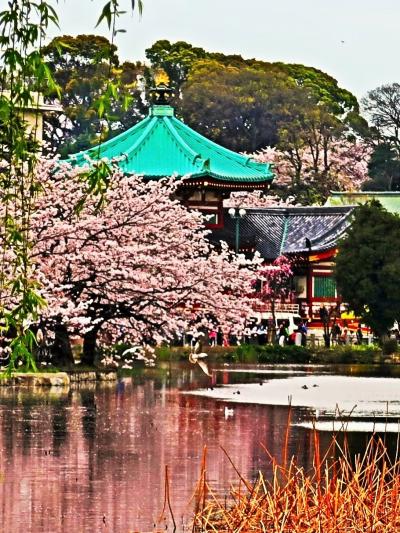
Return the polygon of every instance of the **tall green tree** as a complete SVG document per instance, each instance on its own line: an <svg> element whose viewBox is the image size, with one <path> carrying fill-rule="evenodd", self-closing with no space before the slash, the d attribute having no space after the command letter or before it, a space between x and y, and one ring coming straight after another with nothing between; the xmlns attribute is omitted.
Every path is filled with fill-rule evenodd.
<svg viewBox="0 0 400 533"><path fill-rule="evenodd" d="M375 147L368 165L369 180L363 184L363 190L370 191L396 191L400 190L400 160L394 147L387 143L382 143L375 146Z"/></svg>
<svg viewBox="0 0 400 533"><path fill-rule="evenodd" d="M153 68L161 68L167 72L174 87L179 89L187 79L192 69L198 61L206 60L215 61L227 67L256 69L271 74L280 74L294 81L297 86L309 89L318 101L330 106L331 112L338 115L354 113L358 116L359 106L356 97L348 90L339 87L337 80L328 74L315 68L299 64L288 64L281 62L272 63L255 59L244 59L240 54L226 54L219 52L210 52L183 41L172 43L167 40L159 40L146 50L146 56Z"/></svg>
<svg viewBox="0 0 400 533"><path fill-rule="evenodd" d="M290 86L294 88L294 82L281 73L270 73L249 67L241 68L223 65L214 60L198 61L192 68L187 81L182 88L183 95L180 104L179 111L188 124L215 141L233 150L254 152L268 145L275 145L278 140L278 122L283 117L285 96Z"/></svg>
<svg viewBox="0 0 400 533"><path fill-rule="evenodd" d="M393 83L380 86L368 92L361 102L364 111L375 128L378 139L382 142L393 145L400 157L400 83Z"/></svg>
<svg viewBox="0 0 400 533"><path fill-rule="evenodd" d="M335 272L338 289L344 300L355 313L366 324L371 327L376 334L383 339L396 320L400 319L400 257L398 251L400 247L400 217L387 212L378 202L374 201L359 207L355 210L354 219L346 237L340 244L336 261Z"/></svg>
<svg viewBox="0 0 400 533"><path fill-rule="evenodd" d="M374 147L369 167L369 173L371 178L364 186L365 190L383 191L400 190L400 83L393 83L380 86L368 92L366 96L361 100L363 110L371 124L370 133L370 140Z"/></svg>
<svg viewBox="0 0 400 533"><path fill-rule="evenodd" d="M147 59L151 62L153 69L161 69L166 72L170 80L171 86L178 90L186 80L193 64L200 60L207 58L208 54L203 48L195 47L184 41L179 41L172 43L167 40L159 40L145 51Z"/></svg>
<svg viewBox="0 0 400 533"><path fill-rule="evenodd" d="M66 35L55 38L42 51L56 81L63 89L60 102L64 113L47 116L45 123L45 139L64 156L70 153L85 149L128 128L143 118L144 109L141 96L143 90L140 79L144 72L144 67L140 62L134 63L128 62L120 63L116 46L104 37L96 35L79 35L75 37ZM98 112L102 96L111 82L115 88L115 97L110 102L107 117ZM47 96L56 100L59 96L51 93Z"/></svg>

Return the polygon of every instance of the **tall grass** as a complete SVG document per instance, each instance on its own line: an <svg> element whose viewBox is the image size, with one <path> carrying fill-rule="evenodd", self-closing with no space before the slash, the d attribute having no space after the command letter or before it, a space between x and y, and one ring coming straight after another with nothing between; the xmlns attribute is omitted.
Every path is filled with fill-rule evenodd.
<svg viewBox="0 0 400 533"><path fill-rule="evenodd" d="M295 456L289 459L284 451L281 465L265 450L272 464L272 477L267 480L261 472L254 483L243 478L234 465L238 478L237 486L231 488L229 498L222 498L215 493L206 478L206 461L203 457L201 474L195 497L195 512L193 532L206 532L213 531L234 533L245 532L302 533L400 533L400 462L397 452L395 458L391 459L386 448L384 441L375 436L371 437L363 455L351 457L345 440L341 446L335 436L328 451L321 457L318 431L314 431L314 448L313 467L310 472L297 465Z"/></svg>

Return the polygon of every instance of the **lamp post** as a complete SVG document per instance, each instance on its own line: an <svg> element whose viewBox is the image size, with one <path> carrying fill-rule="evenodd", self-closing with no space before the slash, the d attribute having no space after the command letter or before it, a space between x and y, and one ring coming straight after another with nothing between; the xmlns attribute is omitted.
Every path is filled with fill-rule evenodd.
<svg viewBox="0 0 400 533"><path fill-rule="evenodd" d="M243 208L232 208L234 207L230 208L228 212L232 219L235 220L235 252L238 253L239 249L239 225L240 221L246 214L246 210Z"/></svg>

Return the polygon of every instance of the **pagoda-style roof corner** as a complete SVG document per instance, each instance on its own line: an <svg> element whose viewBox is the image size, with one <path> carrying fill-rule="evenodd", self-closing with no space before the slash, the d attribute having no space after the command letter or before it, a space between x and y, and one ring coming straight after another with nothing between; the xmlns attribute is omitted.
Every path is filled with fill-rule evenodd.
<svg viewBox="0 0 400 533"><path fill-rule="evenodd" d="M88 161L100 157L115 161L125 173L142 175L146 179L155 179L171 176L181 177L188 176L192 179L212 178L214 182L232 183L241 187L259 188L270 184L274 177L270 163L260 163L248 156L236 153L213 142L189 127L175 117L173 106L157 104L151 107L146 118L133 127L96 147L76 154L68 159L72 164L80 166L88 165Z"/></svg>

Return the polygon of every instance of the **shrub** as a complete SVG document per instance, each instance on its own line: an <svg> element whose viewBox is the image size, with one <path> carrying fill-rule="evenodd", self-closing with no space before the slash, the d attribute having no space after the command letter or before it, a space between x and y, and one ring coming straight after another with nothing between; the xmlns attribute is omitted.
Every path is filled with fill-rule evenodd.
<svg viewBox="0 0 400 533"><path fill-rule="evenodd" d="M308 363L312 357L308 348L300 346L289 346L269 345L259 347L261 348L258 359L258 363Z"/></svg>
<svg viewBox="0 0 400 533"><path fill-rule="evenodd" d="M391 355L397 352L398 350L398 344L397 339L393 338L391 338L385 341L384 340L382 347L382 351L383 355Z"/></svg>
<svg viewBox="0 0 400 533"><path fill-rule="evenodd" d="M238 347L234 353L234 358L235 362L246 363L258 363L258 345L244 344Z"/></svg>

